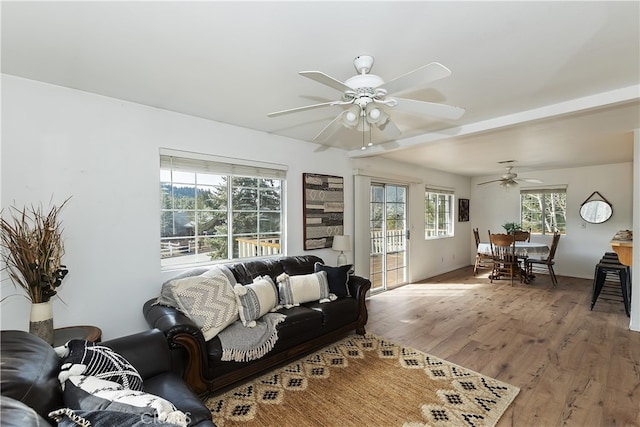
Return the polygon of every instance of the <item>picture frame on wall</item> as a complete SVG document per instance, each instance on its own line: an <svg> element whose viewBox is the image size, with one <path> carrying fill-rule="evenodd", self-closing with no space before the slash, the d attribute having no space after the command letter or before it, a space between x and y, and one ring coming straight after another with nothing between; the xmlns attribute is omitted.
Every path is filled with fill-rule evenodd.
<svg viewBox="0 0 640 427"><path fill-rule="evenodd" d="M461 222L468 222L469 220L469 199L464 198L460 198L459 200L458 198L458 221Z"/></svg>
<svg viewBox="0 0 640 427"><path fill-rule="evenodd" d="M339 176L326 175L310 173L303 173L303 226L304 250L331 248L334 236L344 234L344 178Z"/></svg>

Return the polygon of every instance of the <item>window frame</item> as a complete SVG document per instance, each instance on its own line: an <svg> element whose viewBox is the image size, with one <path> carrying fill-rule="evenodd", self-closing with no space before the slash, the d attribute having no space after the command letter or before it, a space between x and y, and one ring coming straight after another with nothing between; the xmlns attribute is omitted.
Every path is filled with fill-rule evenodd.
<svg viewBox="0 0 640 427"><path fill-rule="evenodd" d="M567 211L566 207L567 195L566 187L547 188L528 188L520 190L520 222L523 229L527 230L531 228L532 234L543 235L552 235L556 229L562 234L566 236L567 222ZM548 209L547 201L548 197L555 194L563 194L564 212L558 210L555 216ZM525 207L525 198L529 195L536 194L542 204L541 210L536 212ZM557 219L559 214L564 213L564 224L558 224ZM539 220L535 221L531 218L532 213L541 216ZM550 217L554 217L554 221L549 221Z"/></svg>
<svg viewBox="0 0 640 427"><path fill-rule="evenodd" d="M453 190L447 189L437 188L425 186L424 207L424 234L425 240L430 240L454 237L455 233L455 195ZM438 199L446 198L444 205L448 206L448 210L443 213L440 212L441 203L435 203L435 212L429 212L429 194L436 195ZM444 214L448 217L446 222L440 221L440 217ZM429 215L434 215L434 223L430 224ZM440 227L444 224L448 228L442 233ZM431 229L430 225L433 225L434 234L429 235Z"/></svg>
<svg viewBox="0 0 640 427"><path fill-rule="evenodd" d="M215 264L268 256L279 256L285 253L286 232L286 184L287 166L239 159L232 159L197 153L187 153L174 150L160 149L159 194L161 219L160 228L160 262L162 270ZM180 231L185 234L174 235L176 214L191 218L193 231ZM244 212L250 212L255 218L255 228L240 230L233 225L247 227L253 223L239 224L235 219ZM181 188L189 191L193 185L194 194L185 198L187 208L176 201L175 190ZM221 205L211 209L201 197L216 192ZM213 230L198 229L200 221L205 217L217 218L218 223L211 226ZM170 241L174 241L179 249L176 255L166 254L165 246L172 247ZM264 197L272 198L277 208L260 206ZM240 193L253 194L245 204L235 197ZM181 175L193 178L188 182L181 182L175 177ZM245 241L243 249L238 238L252 237L251 242ZM210 254L216 254L216 249L226 254L213 259ZM198 178L206 178L217 183L203 184ZM166 221L172 221L169 235L165 230ZM267 230L260 230L263 223L268 226ZM200 252L201 247L206 248Z"/></svg>

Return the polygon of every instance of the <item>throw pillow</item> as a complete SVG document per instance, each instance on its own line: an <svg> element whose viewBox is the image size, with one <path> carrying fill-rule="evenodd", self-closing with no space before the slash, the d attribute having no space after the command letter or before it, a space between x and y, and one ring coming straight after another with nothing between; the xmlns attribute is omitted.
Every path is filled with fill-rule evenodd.
<svg viewBox="0 0 640 427"><path fill-rule="evenodd" d="M69 341L65 346L67 350L62 362L61 370L58 376L60 383L64 386L67 378L72 375L80 375L93 376L105 380L114 381L122 385L124 388L141 391L143 390L143 382L139 373L124 357L107 347L98 345L90 341L73 339Z"/></svg>
<svg viewBox="0 0 640 427"><path fill-rule="evenodd" d="M235 280L231 271L226 266L218 266L208 270L201 274L196 276L183 277L166 282L162 288L161 295L158 300L159 304L172 306L187 315L201 330L206 341L216 336L219 332L238 319L238 309L236 297L233 288Z"/></svg>
<svg viewBox="0 0 640 427"><path fill-rule="evenodd" d="M96 411L113 411L123 413L136 414L140 419L155 420L173 423L186 427L188 420L186 414L177 410L172 403L158 396L140 391L125 389L118 383L104 380L91 376L70 376L65 383L63 395L64 406L75 410Z"/></svg>
<svg viewBox="0 0 640 427"><path fill-rule="evenodd" d="M329 302L336 299L336 296L330 293L327 278L326 272L321 272L304 275L298 275L290 276L285 273L281 274L277 278L280 300L280 304L288 308L299 305L306 302L317 301L321 303Z"/></svg>
<svg viewBox="0 0 640 427"><path fill-rule="evenodd" d="M57 422L57 427L74 427L78 426L85 427L89 426L94 427L148 427L151 425L154 427L180 427L178 424L162 422L153 418L130 413L105 410L88 411L80 410L74 410L70 408L63 408L50 412L47 416ZM24 425L19 426L24 427Z"/></svg>
<svg viewBox="0 0 640 427"><path fill-rule="evenodd" d="M325 271L327 275L329 290L338 297L346 297L351 296L349 290L348 285L349 275L352 269L352 265L345 265L336 267L328 266L318 262L316 262L313 269L317 272L321 271Z"/></svg>
<svg viewBox="0 0 640 427"><path fill-rule="evenodd" d="M248 285L237 284L234 288L237 300L240 320L245 327L256 327L255 321L267 313L278 309L278 293L275 285L269 276L262 276L254 279L253 283Z"/></svg>

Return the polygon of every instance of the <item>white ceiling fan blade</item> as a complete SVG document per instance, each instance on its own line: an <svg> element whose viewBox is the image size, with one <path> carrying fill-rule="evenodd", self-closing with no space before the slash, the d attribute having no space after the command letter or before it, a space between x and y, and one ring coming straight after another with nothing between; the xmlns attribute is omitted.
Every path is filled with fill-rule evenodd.
<svg viewBox="0 0 640 427"><path fill-rule="evenodd" d="M446 119L453 119L451 120L459 119L464 113L466 109L459 107L451 106L444 104L421 101L403 98L394 98L397 102L395 108L412 114L423 115Z"/></svg>
<svg viewBox="0 0 640 427"><path fill-rule="evenodd" d="M345 105L353 103L353 101L331 101L328 102L299 107L270 113L267 114L268 117L275 117L286 114L304 111L329 106L341 105Z"/></svg>
<svg viewBox="0 0 640 427"><path fill-rule="evenodd" d="M339 114L314 137L313 141L323 142L328 140L334 133L344 126L342 119L344 115L349 111L347 109Z"/></svg>
<svg viewBox="0 0 640 427"><path fill-rule="evenodd" d="M383 125L379 125L378 127L384 136L388 140L394 140L402 134L399 128L389 119Z"/></svg>
<svg viewBox="0 0 640 427"><path fill-rule="evenodd" d="M543 181L538 179L537 179L519 178L515 180L518 181L532 183L543 183Z"/></svg>
<svg viewBox="0 0 640 427"><path fill-rule="evenodd" d="M476 185L483 185L491 183L503 181L502 179L495 179L497 180L486 181L486 182L479 183Z"/></svg>
<svg viewBox="0 0 640 427"><path fill-rule="evenodd" d="M302 71L298 73L303 76L330 87L335 89L341 92L349 91L353 91L353 89L342 82L324 73L317 71Z"/></svg>
<svg viewBox="0 0 640 427"><path fill-rule="evenodd" d="M433 62L428 64L402 75L379 86L381 88L386 89L389 94L401 93L409 90L422 88L424 86L428 83L450 76L451 72L448 68L441 64L436 62Z"/></svg>

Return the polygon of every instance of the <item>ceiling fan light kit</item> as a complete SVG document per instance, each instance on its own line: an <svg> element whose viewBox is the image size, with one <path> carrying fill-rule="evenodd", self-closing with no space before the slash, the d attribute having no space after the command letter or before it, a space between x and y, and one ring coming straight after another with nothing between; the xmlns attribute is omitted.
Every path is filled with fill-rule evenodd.
<svg viewBox="0 0 640 427"><path fill-rule="evenodd" d="M435 61L385 83L381 77L370 73L374 60L373 56L362 55L354 58L354 66L359 74L347 79L344 83L320 71L303 71L299 74L344 93L341 100L300 107L269 113L268 117L275 117L286 114L330 106L344 106L343 111L338 115L314 137L313 141L321 142L327 140L342 127L371 133L373 127L379 129L386 140L395 140L401 135L401 131L392 121L387 109L396 109L410 114L447 119L459 119L464 113L465 109L447 105L397 97L387 98L388 94L397 93L421 87L430 82L449 76L452 71ZM371 134L369 144L363 144L363 149L371 145Z"/></svg>

